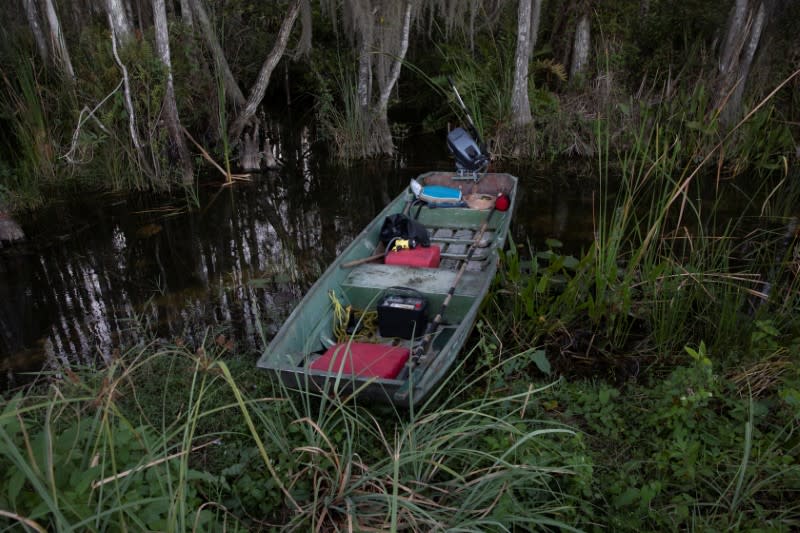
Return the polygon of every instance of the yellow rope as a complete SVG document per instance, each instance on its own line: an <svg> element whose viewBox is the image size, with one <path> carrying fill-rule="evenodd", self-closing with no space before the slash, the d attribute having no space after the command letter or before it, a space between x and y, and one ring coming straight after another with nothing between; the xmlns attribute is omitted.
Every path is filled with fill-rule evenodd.
<svg viewBox="0 0 800 533"><path fill-rule="evenodd" d="M377 330L377 311L364 311L355 309L350 305L345 306L341 303L336 295L335 291L331 290L329 296L333 306L333 323L332 327L334 336L339 343L347 342L349 340L368 340L376 334ZM351 320L351 315L352 321L360 325L356 333L348 333L347 328Z"/></svg>

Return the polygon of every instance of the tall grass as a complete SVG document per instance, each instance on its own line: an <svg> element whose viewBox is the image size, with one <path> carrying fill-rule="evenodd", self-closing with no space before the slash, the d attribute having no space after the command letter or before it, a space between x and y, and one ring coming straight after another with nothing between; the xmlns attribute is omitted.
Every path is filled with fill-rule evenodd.
<svg viewBox="0 0 800 533"><path fill-rule="evenodd" d="M349 161L366 158L371 151L370 120L369 111L362 108L359 102L356 72L346 67L342 58L337 56L337 63L330 71L334 73L332 78L317 77L321 92L317 96L316 111L323 133L332 143L336 156L345 161Z"/></svg>
<svg viewBox="0 0 800 533"><path fill-rule="evenodd" d="M612 126L609 121L597 121L597 162L600 179L599 195L594 202L594 240L586 254L580 258L564 257L556 250L531 250L530 276L525 274L523 262L511 251L498 302L490 308L489 320L496 321L500 338L510 339L517 351L542 343L567 366L597 363L612 367L671 362L680 358L684 347L705 341L714 354L742 354L755 328L754 313L766 313L784 330L798 326L793 313L774 313L776 309L788 310L798 302L796 263L787 254L796 249L796 229L791 231L791 214L800 197L787 167L753 173L754 180L743 184L721 176L717 155L730 147L737 134L766 107L765 100L703 155L686 160L686 141L658 111L642 110L638 129L629 133L631 147L613 162ZM733 214L722 210L732 201L741 207ZM509 298L515 311L509 316L503 312ZM775 293L773 281L781 286Z"/></svg>
<svg viewBox="0 0 800 533"><path fill-rule="evenodd" d="M412 414L364 407L351 399L292 392L251 371L250 364L228 359L226 340L209 336L201 347L142 345L112 359L107 367L91 369L60 368L27 393L18 393L5 402L0 416L1 470L0 523L25 525L38 530L244 530L273 527L301 530L339 529L424 530L455 528L478 530L560 525L576 511L562 495L558 479L573 474L557 445L572 433L527 417L519 407L532 401L530 393L469 402L445 402Z"/></svg>
<svg viewBox="0 0 800 533"><path fill-rule="evenodd" d="M40 82L34 66L30 60L21 60L17 63L13 81L3 74L4 86L0 105L10 114L10 122L16 142L5 149L15 156L16 170L8 176L9 182L2 184L18 198L18 202L28 205L37 205L41 200L40 186L54 178L59 147L55 143L55 135L47 117L44 93L45 88Z"/></svg>

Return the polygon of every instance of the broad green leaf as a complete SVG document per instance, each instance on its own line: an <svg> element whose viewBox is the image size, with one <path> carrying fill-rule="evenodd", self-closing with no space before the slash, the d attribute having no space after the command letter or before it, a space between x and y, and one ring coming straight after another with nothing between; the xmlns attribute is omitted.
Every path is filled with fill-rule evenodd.
<svg viewBox="0 0 800 533"><path fill-rule="evenodd" d="M546 375L550 375L552 370L544 350L537 350L531 354L531 359L536 365L539 370Z"/></svg>

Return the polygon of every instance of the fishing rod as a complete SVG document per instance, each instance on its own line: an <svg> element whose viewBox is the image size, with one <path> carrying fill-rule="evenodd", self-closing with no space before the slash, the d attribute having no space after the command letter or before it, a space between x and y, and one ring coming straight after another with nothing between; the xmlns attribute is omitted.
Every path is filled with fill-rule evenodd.
<svg viewBox="0 0 800 533"><path fill-rule="evenodd" d="M460 95L456 86L451 76L447 76L448 81L455 94L457 100L461 108L465 114L472 133L475 137L478 143L481 147L483 149L484 144L482 139L473 120L468 108Z"/></svg>
<svg viewBox="0 0 800 533"><path fill-rule="evenodd" d="M425 334L420 345L414 351L412 358L412 362L415 367L426 363L426 356L431 347L434 335L442 321L448 306L454 295L456 289L467 268L468 265L480 243L489 225L491 218L497 209L494 205L490 210L485 220L473 240L470 244L470 248L465 257L461 259L461 266L446 296L438 313L432 322L427 326Z"/></svg>

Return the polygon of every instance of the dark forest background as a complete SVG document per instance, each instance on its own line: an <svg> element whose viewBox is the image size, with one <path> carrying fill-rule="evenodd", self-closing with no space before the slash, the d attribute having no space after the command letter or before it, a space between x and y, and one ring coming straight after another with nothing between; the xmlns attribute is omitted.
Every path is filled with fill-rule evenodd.
<svg viewBox="0 0 800 533"><path fill-rule="evenodd" d="M235 169L261 169L279 164L264 117L289 112L314 124L313 139L344 160L391 156L403 136L465 123L447 81L452 76L493 156L523 160L589 157L604 149L624 153L655 133L677 145L686 160L698 159L718 148L725 171L735 175L747 169L776 170L797 162L800 46L796 33L800 4L786 0L597 1L499 0L301 0L265 2L242 0L15 0L2 13L0 108L0 196L14 207L36 206L43 201L42 188L66 183L113 189L164 189L195 184L199 169L216 160L229 180Z"/></svg>

